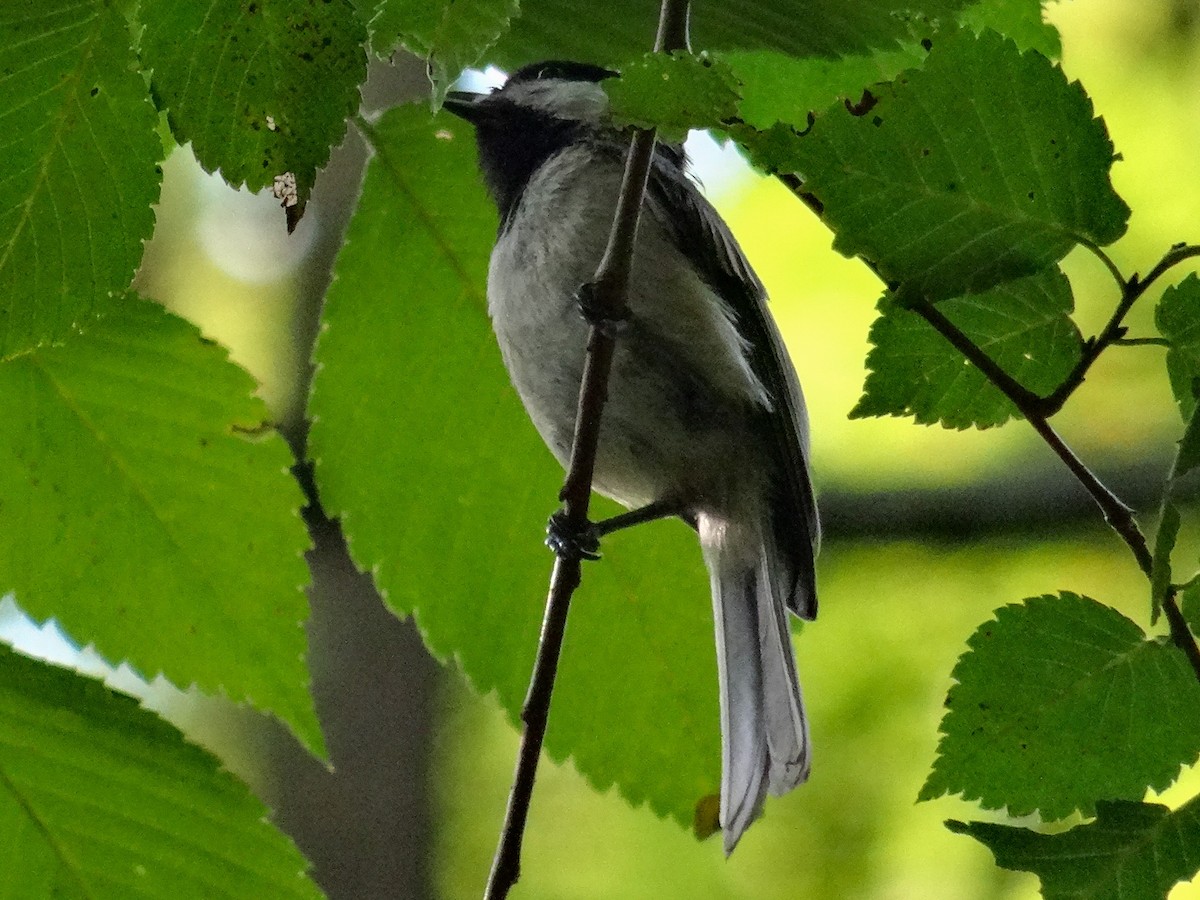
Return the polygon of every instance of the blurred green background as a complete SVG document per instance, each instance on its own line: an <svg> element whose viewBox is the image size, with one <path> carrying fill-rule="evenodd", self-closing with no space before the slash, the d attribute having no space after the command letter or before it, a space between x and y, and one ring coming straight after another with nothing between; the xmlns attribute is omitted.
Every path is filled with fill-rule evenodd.
<svg viewBox="0 0 1200 900"><path fill-rule="evenodd" d="M832 253L829 233L776 182L726 168L705 179L766 285L808 396L817 476L828 528L819 567L823 615L796 640L816 750L811 782L768 808L728 862L715 839L704 843L614 795L596 795L570 766L541 769L526 840L524 876L514 896L529 898L1021 898L1037 896L1035 877L997 870L987 850L942 828L944 818L985 818L973 805L948 798L918 805L914 800L932 760L949 674L966 638L997 606L1066 588L1113 604L1147 628L1147 588L1129 556L1031 432L1018 423L993 431L956 433L895 420L849 421L846 414L858 398L878 282L863 266ZM317 865L317 876L334 897L478 897L490 865L516 751L516 737L492 701L430 666L408 628L390 620L334 548L317 572L313 637L319 709L330 728L336 773L326 773L253 715L174 697L176 712L256 783ZM287 237L272 199L238 194L199 170L185 149L169 158L158 222L138 287L201 325L261 380L263 396L297 436L316 307L355 187L362 149L350 138L295 235ZM1194 0L1076 0L1049 6L1048 15L1063 31L1065 70L1085 85L1124 159L1115 167L1115 185L1134 210L1129 233L1111 253L1126 273L1148 269L1173 241L1200 241L1200 5ZM1165 378L1161 347L1111 350L1057 423L1069 442L1147 514L1155 508L1154 484L1182 427ZM1102 324L1116 299L1115 287L1096 259L1079 253L1067 261L1085 334ZM419 90L420 66L377 76L373 91ZM1200 790L1200 776L1193 770L1164 798L1172 805ZM1131 335L1148 333L1156 291L1131 316ZM1186 885L1171 898L1200 897L1200 887ZM355 611L338 603L357 592Z"/></svg>

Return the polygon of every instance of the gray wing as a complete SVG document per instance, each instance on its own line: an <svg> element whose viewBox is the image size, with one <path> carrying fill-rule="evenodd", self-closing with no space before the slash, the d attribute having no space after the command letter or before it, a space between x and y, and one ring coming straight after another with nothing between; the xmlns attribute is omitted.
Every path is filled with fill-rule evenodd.
<svg viewBox="0 0 1200 900"><path fill-rule="evenodd" d="M777 327L768 310L766 292L723 220L683 172L683 154L678 148L660 145L650 176L650 202L657 200L670 214L661 217L678 247L730 307L738 329L750 347L750 366L769 393L775 407L773 412L764 411L761 420L763 437L774 456L781 477L772 498L773 528L782 553L791 561L793 585L788 600L789 609L807 619L815 618L817 610L814 561L820 538L818 518L808 459L809 451L807 414L799 382Z"/></svg>

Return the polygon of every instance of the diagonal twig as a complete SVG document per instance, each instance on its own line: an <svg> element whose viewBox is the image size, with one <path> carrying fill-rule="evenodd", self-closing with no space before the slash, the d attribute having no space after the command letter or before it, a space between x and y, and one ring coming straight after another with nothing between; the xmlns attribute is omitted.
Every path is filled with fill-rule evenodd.
<svg viewBox="0 0 1200 900"><path fill-rule="evenodd" d="M920 315L979 369L1008 398L1051 449L1063 462L1100 508L1106 521L1128 546L1141 570L1150 578L1153 565L1151 551L1134 518L1132 510L1089 469L1051 426L1041 408L1042 400L1021 386L928 300L908 303L908 308ZM1186 656L1196 676L1200 681L1200 649L1179 608L1174 593L1170 593L1162 600L1172 640Z"/></svg>

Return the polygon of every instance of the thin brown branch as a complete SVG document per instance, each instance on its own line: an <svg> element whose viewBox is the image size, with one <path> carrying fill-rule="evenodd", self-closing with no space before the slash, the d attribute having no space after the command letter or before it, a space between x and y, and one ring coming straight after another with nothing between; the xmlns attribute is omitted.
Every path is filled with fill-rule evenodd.
<svg viewBox="0 0 1200 900"><path fill-rule="evenodd" d="M522 842L547 723L571 598L581 579L581 557L564 553L557 558L552 573L543 624L529 690L522 710L524 729L501 837L484 900L502 900L519 878ZM571 458L561 496L567 526L581 532L588 524L591 489L602 414L615 342L609 330L593 326L590 335L578 407ZM591 288L598 312L616 321L625 308L630 259L654 142L654 133L638 131L631 142L624 179L608 246Z"/></svg>
<svg viewBox="0 0 1200 900"><path fill-rule="evenodd" d="M1145 539L1133 518L1132 510L1100 481L1051 427L1040 409L1042 399L1021 385L951 321L932 302L919 299L907 307L922 317L973 364L1008 398L1090 494L1100 508L1107 522L1127 543L1141 568L1148 576L1151 566L1151 554Z"/></svg>
<svg viewBox="0 0 1200 900"><path fill-rule="evenodd" d="M1030 391L1010 376L980 348L963 335L966 344L951 336L951 330L938 329L969 359L1010 397L1021 396L1025 405L1047 419L1059 412L1067 400L1082 384L1095 361L1108 347L1116 344L1131 345L1161 343L1157 338L1131 339L1126 337L1125 319L1133 306L1158 279L1175 266L1191 258L1200 257L1200 246L1181 243L1173 246L1143 279L1135 275L1127 280L1111 258L1098 246L1085 241L1085 245L1104 263L1121 290L1121 298L1111 317L1099 334L1084 341L1080 359L1058 387L1048 396L1042 397ZM823 220L823 208L819 200L806 189L801 178L792 173L780 173L777 177L803 203ZM884 280L878 269L872 261L863 259L864 264ZM936 307L928 303L928 308L936 313Z"/></svg>
<svg viewBox="0 0 1200 900"><path fill-rule="evenodd" d="M1150 574L1151 556L1145 539L1133 519L1131 509L1106 487L1074 453L1049 424L1040 409L1041 398L1024 388L930 302L922 300L910 304L909 308L921 316L981 371L1012 403L1081 483L1099 506L1106 520L1122 537L1130 548L1143 572Z"/></svg>
<svg viewBox="0 0 1200 900"><path fill-rule="evenodd" d="M1188 259L1200 257L1200 246L1183 243L1173 245L1156 266L1142 280L1135 276L1131 279L1131 283L1136 283L1139 290L1139 295L1152 285L1159 278L1172 268Z"/></svg>
<svg viewBox="0 0 1200 900"><path fill-rule="evenodd" d="M906 307L922 317L973 364L1016 405L1028 419L1027 410L1036 410L1043 399L1026 388L1010 375L978 345L941 312L935 304L927 300L921 299L910 303Z"/></svg>
<svg viewBox="0 0 1200 900"><path fill-rule="evenodd" d="M578 554L560 554L553 568L544 619L530 685L522 713L525 726L501 836L485 894L485 900L503 900L520 877L521 848L542 745L544 739L571 598L581 579L581 560ZM607 248L588 289L598 321L619 321L625 314L632 255L655 144L655 131L634 131ZM592 481L608 380L615 344L614 329L593 325L589 337L586 361L582 379L570 463L561 496L567 525L581 532L587 526ZM687 48L688 0L663 0L654 50L664 52Z"/></svg>
<svg viewBox="0 0 1200 900"><path fill-rule="evenodd" d="M1099 334L1085 342L1080 359L1058 388L1040 402L1039 406L1043 416L1050 417L1057 413L1073 393L1081 386L1094 362L1110 346L1124 341L1126 333L1124 320L1134 305L1157 280L1173 267L1191 258L1200 256L1200 246L1178 244L1173 246L1143 279L1135 275L1126 280L1109 257L1094 245L1088 245L1108 267L1121 289L1121 298L1111 317Z"/></svg>
<svg viewBox="0 0 1200 900"><path fill-rule="evenodd" d="M632 257L642 202L655 144L655 132L637 130L632 137L610 239L593 280L585 289L590 292L596 314L603 320L618 322L626 316L626 300ZM606 401L606 389L615 343L612 329L593 326L589 335L588 350L583 376L570 464L560 498L564 504L568 524L578 529L586 527L596 451L603 407Z"/></svg>
<svg viewBox="0 0 1200 900"><path fill-rule="evenodd" d="M689 49L689 32L690 2L671 2L664 0L660 8L660 16L654 48L655 52L671 53L676 51Z"/></svg>
<svg viewBox="0 0 1200 900"><path fill-rule="evenodd" d="M1171 345L1167 339L1158 337L1149 337L1131 338L1127 337L1117 339L1112 343L1117 346L1151 346L1170 347Z"/></svg>
<svg viewBox="0 0 1200 900"><path fill-rule="evenodd" d="M1152 556L1146 539L1135 521L1132 509L1107 487L1080 459L1044 418L1032 410L1023 413L1033 428L1051 449L1063 462L1100 508L1106 522L1126 543L1143 573L1149 578L1152 568Z"/></svg>

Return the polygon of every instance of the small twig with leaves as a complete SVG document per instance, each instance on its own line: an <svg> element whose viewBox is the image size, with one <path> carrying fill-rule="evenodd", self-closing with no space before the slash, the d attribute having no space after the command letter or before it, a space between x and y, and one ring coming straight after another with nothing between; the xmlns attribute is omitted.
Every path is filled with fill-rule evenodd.
<svg viewBox="0 0 1200 900"><path fill-rule="evenodd" d="M1091 244L1086 245L1106 266L1121 290L1121 298L1108 322L1099 334L1086 341L1079 361L1057 389L1046 397L1037 399L1036 405L1043 416L1049 418L1058 412L1073 393L1083 382L1092 365L1105 349L1114 344L1158 343L1152 339L1137 341L1126 339L1124 320L1138 299L1162 276L1173 267L1190 258L1200 256L1200 247L1181 243L1172 247L1144 278L1135 275L1126 280L1119 269L1103 250Z"/></svg>
<svg viewBox="0 0 1200 900"><path fill-rule="evenodd" d="M1132 510L1087 467L1047 421L1082 382L1091 365L1104 349L1116 343L1124 334L1123 320L1136 301L1154 281L1175 265L1191 257L1200 256L1200 247L1180 244L1172 248L1144 279L1124 279L1114 265L1109 266L1122 288L1122 296L1112 317L1100 334L1086 342L1080 361L1057 389L1049 397L1041 398L1021 385L931 302L922 298L910 301L905 305L924 319L971 362L994 385L1006 396L1094 499L1108 523L1129 547L1139 567L1149 579L1152 575L1153 559L1149 546L1134 518ZM1177 603L1176 590L1171 589L1161 598L1172 640L1186 656L1200 681L1200 649Z"/></svg>
<svg viewBox="0 0 1200 900"><path fill-rule="evenodd" d="M1098 334L1084 342L1080 359L1056 389L1044 397L1026 388L938 309L936 304L902 285L888 285L904 307L921 316L1007 397L1095 500L1106 520L1131 550L1140 569L1150 578L1153 570L1153 556L1130 508L1090 470L1050 425L1048 419L1055 415L1084 380L1095 360L1110 346L1120 344L1160 344L1158 339L1127 339L1124 320L1138 299L1162 276L1181 262L1200 256L1200 246L1181 243L1172 246L1144 278L1136 275L1126 279L1114 261L1096 244L1084 243L1105 265L1120 288L1121 296L1108 322ZM1200 649L1176 601L1177 585L1162 596L1162 606L1167 618L1173 642L1183 651L1200 681ZM779 180L820 219L824 220L824 205L810 192L802 179L793 173L780 172ZM866 265L887 284L887 280L872 260L864 259Z"/></svg>
<svg viewBox="0 0 1200 900"><path fill-rule="evenodd" d="M522 842L553 692L571 598L580 583L582 552L560 552L553 568L543 623L529 689L522 711L524 730L501 835L484 900L502 900L519 879ZM656 142L655 131L636 130L632 137L614 219L605 253L591 282L580 289L588 293L588 303L598 321L618 321L623 318L640 213ZM562 520L567 529L581 534L588 526L591 488L607 385L615 344L614 330L594 324L590 330L568 473L560 497L563 503ZM665 52L687 48L688 0L663 0L654 51Z"/></svg>

